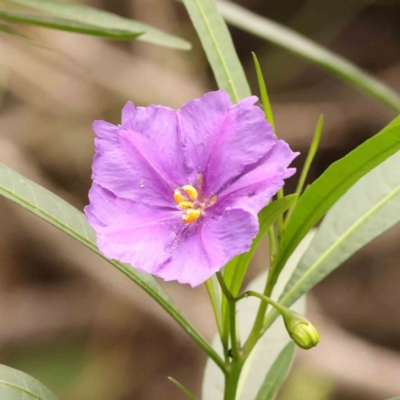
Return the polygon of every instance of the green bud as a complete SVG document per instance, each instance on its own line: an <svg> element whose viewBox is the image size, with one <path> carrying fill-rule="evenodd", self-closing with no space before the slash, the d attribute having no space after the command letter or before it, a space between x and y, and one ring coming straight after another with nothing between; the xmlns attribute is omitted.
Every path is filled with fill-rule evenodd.
<svg viewBox="0 0 400 400"><path fill-rule="evenodd" d="M317 330L311 323L307 322L300 322L294 327L292 331L289 331L289 334L293 341L301 348L306 350L310 349L318 344L320 340L320 336Z"/></svg>
<svg viewBox="0 0 400 400"><path fill-rule="evenodd" d="M281 312L287 330L290 336L295 343L301 348L306 350L310 349L318 344L320 340L320 336L318 331L306 318L299 314L291 310L287 309L283 312Z"/></svg>

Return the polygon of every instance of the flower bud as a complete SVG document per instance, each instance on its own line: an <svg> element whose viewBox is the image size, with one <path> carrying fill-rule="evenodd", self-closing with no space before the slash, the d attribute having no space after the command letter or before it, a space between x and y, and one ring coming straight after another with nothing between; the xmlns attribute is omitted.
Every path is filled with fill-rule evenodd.
<svg viewBox="0 0 400 400"><path fill-rule="evenodd" d="M289 334L293 341L301 348L307 350L311 348L316 346L320 341L320 337L319 333L315 327L311 323L307 322L299 322L293 329Z"/></svg>
<svg viewBox="0 0 400 400"><path fill-rule="evenodd" d="M318 331L306 318L299 314L291 310L287 310L287 312L282 313L285 325L288 332L293 341L301 348L306 350L310 349L318 344L320 340L320 336Z"/></svg>

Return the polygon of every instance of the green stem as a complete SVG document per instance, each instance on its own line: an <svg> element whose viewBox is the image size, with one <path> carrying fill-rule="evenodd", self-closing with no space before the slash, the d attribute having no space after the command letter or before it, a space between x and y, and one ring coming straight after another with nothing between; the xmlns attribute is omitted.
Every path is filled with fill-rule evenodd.
<svg viewBox="0 0 400 400"><path fill-rule="evenodd" d="M234 301L235 298L234 297L227 286L226 285L225 281L221 272L219 270L216 274L218 281L225 296L228 301L229 302Z"/></svg>
<svg viewBox="0 0 400 400"><path fill-rule="evenodd" d="M282 313L287 311L286 307L285 307L278 303L274 301L270 298L260 293L253 291L250 290L243 293L239 296L235 298L235 302L236 302L244 298L246 298L250 296L259 298L260 299L264 302L274 307L278 312Z"/></svg>
<svg viewBox="0 0 400 400"><path fill-rule="evenodd" d="M240 345L239 345L237 336L236 317L236 305L235 298L229 290L225 282L221 272L217 272L216 274L222 290L228 302L229 308L229 324L231 339L232 354L232 358L235 359L239 357L239 349Z"/></svg>
<svg viewBox="0 0 400 400"><path fill-rule="evenodd" d="M278 219L278 244L279 244L283 236L284 230L284 223L283 214L281 214ZM278 191L277 196L278 199L282 199L284 196L284 191L283 187Z"/></svg>
<svg viewBox="0 0 400 400"><path fill-rule="evenodd" d="M224 400L235 400L237 392L239 380L243 365L243 360L239 358L237 359L233 359L232 364L229 366L231 367L226 377L225 381Z"/></svg>
<svg viewBox="0 0 400 400"><path fill-rule="evenodd" d="M264 318L269 304L263 301L260 304L256 317L256 319L250 334L244 346L243 351L245 359L247 358L255 346L259 339L265 331L263 328L264 322ZM269 272L268 277L265 288L263 294L267 298L271 297L272 292L275 282L271 280L272 274L272 266Z"/></svg>
<svg viewBox="0 0 400 400"><path fill-rule="evenodd" d="M271 265L273 257L275 256L276 252L276 244L275 233L274 224L272 224L268 230L269 252L270 250L270 265Z"/></svg>

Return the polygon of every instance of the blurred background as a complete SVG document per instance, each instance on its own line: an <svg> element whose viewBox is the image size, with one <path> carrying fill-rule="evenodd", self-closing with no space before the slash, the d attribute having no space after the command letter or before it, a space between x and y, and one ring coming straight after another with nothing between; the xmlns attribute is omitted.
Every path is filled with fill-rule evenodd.
<svg viewBox="0 0 400 400"><path fill-rule="evenodd" d="M206 358L185 333L145 294L119 272L73 240L22 209L0 198L0 362L34 375L58 394L61 400L157 400L186 398L166 378L172 375L199 396ZM87 4L142 21L187 39L194 45L191 52L180 52L137 42L116 42L39 28L24 27L44 48L4 35L0 39L0 161L44 186L81 209L87 204L94 150L91 123L98 118L119 124L121 107L130 99L138 105L157 103L177 108L186 102L216 87L199 42L183 6L172 0L87 0ZM308 315L321 332L322 340L317 348L308 352L298 350L294 368L280 395L280 400L379 400L400 394L400 309L399 227L395 227L363 249L310 293ZM255 50L261 62L275 113L278 135L303 154L294 163L301 168L319 115L325 114L325 127L321 146L310 175L311 182L333 162L376 133L396 115L392 111L323 71L268 43L236 29L230 29L253 90L257 94L256 80L250 52ZM239 0L239 4L292 28L326 46L377 76L400 92L400 0ZM217 331L204 287L195 289L170 283L163 285L197 328L210 340ZM267 247L265 243L250 268L249 279L267 268ZM286 186L288 192L295 190L295 176Z"/></svg>

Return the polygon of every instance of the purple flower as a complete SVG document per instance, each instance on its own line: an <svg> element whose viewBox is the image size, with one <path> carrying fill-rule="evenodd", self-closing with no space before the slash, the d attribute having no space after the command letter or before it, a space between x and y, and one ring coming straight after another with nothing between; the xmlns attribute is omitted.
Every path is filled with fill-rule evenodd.
<svg viewBox="0 0 400 400"><path fill-rule="evenodd" d="M276 138L261 109L254 105L257 97L250 97L233 106L225 90L208 93L186 104L178 111L156 105L135 108L131 102L127 103L122 112L122 125L116 126L100 120L94 122L96 153L93 164L93 184L89 193L90 203L85 210L89 222L96 232L98 247L105 256L130 264L136 268L168 280L175 280L195 286L201 284L236 255L248 251L259 228L257 214L296 170L287 167L296 155L285 142Z"/></svg>

